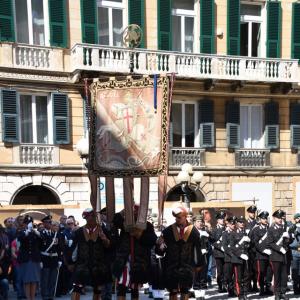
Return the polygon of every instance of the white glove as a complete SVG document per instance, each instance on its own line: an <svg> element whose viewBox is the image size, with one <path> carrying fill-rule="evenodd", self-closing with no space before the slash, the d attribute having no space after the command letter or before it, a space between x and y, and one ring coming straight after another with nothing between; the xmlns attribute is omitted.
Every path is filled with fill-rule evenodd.
<svg viewBox="0 0 300 300"><path fill-rule="evenodd" d="M32 231L33 227L33 225L31 221L29 224L28 222L27 229L30 231Z"/></svg>
<svg viewBox="0 0 300 300"><path fill-rule="evenodd" d="M281 246L280 251L282 254L286 254L287 251L282 247Z"/></svg>
<svg viewBox="0 0 300 300"><path fill-rule="evenodd" d="M205 249L201 249L201 252L203 255L207 253L207 250Z"/></svg>
<svg viewBox="0 0 300 300"><path fill-rule="evenodd" d="M240 258L242 258L242 259L247 261L248 260L248 256L246 254L242 254L241 253Z"/></svg>
<svg viewBox="0 0 300 300"><path fill-rule="evenodd" d="M221 251L225 252L223 251L225 251L223 245L221 248Z"/></svg>
<svg viewBox="0 0 300 300"><path fill-rule="evenodd" d="M68 247L71 247L73 243L73 240L68 240Z"/></svg>
<svg viewBox="0 0 300 300"><path fill-rule="evenodd" d="M249 237L247 236L245 236L243 237L245 242L250 242L251 241Z"/></svg>
<svg viewBox="0 0 300 300"><path fill-rule="evenodd" d="M284 232L282 236L284 238L290 238L289 233L288 232Z"/></svg>
<svg viewBox="0 0 300 300"><path fill-rule="evenodd" d="M43 263L41 261L40 263L40 267L42 270L43 266Z"/></svg>
<svg viewBox="0 0 300 300"><path fill-rule="evenodd" d="M58 267L60 268L62 266L62 262L60 261L58 261Z"/></svg>
<svg viewBox="0 0 300 300"><path fill-rule="evenodd" d="M250 229L247 229L245 231L248 235L250 231Z"/></svg>
<svg viewBox="0 0 300 300"><path fill-rule="evenodd" d="M209 234L205 231L201 231L200 234L202 236L209 237Z"/></svg>
<svg viewBox="0 0 300 300"><path fill-rule="evenodd" d="M268 255L271 255L271 250L270 249L266 249L262 252Z"/></svg>

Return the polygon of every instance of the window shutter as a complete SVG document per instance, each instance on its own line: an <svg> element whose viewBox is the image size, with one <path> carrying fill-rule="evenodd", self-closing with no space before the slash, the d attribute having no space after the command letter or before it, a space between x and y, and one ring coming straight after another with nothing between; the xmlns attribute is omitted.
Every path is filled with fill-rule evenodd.
<svg viewBox="0 0 300 300"><path fill-rule="evenodd" d="M81 15L82 37L82 43L97 44L98 42L97 19L97 7L96 0L81 0Z"/></svg>
<svg viewBox="0 0 300 300"><path fill-rule="evenodd" d="M13 3L12 0L1 0L0 3L0 41L6 41L15 42L14 21L13 7Z"/></svg>
<svg viewBox="0 0 300 300"><path fill-rule="evenodd" d="M240 103L236 101L231 101L227 103L226 108L226 122L227 140L227 144L229 148L239 148L240 146Z"/></svg>
<svg viewBox="0 0 300 300"><path fill-rule="evenodd" d="M214 105L213 101L209 99L206 99L199 102L199 111L198 113L199 117L199 121L200 127L199 125L200 133L200 147L207 148L209 148L214 147L215 143L215 139L214 120Z"/></svg>
<svg viewBox="0 0 300 300"><path fill-rule="evenodd" d="M300 3L295 2L291 5L293 5L292 20L292 45L291 49L292 53L291 52L291 57L296 59L300 59Z"/></svg>
<svg viewBox="0 0 300 300"><path fill-rule="evenodd" d="M67 19L66 12L67 14L66 4L66 0L48 0L49 2L49 10L50 32L50 42L51 46L61 47L66 48L67 46Z"/></svg>
<svg viewBox="0 0 300 300"><path fill-rule="evenodd" d="M300 148L300 103L291 103L290 108L290 121L291 141L291 148L298 149Z"/></svg>
<svg viewBox="0 0 300 300"><path fill-rule="evenodd" d="M172 46L171 33L171 22L172 14L171 16L172 1L170 0L158 0L157 4L158 8L158 46L159 50L171 50Z"/></svg>
<svg viewBox="0 0 300 300"><path fill-rule="evenodd" d="M201 53L206 53L211 54L215 53L215 26L214 21L215 23L214 15L215 11L214 10L214 0L201 0L200 7L200 45Z"/></svg>
<svg viewBox="0 0 300 300"><path fill-rule="evenodd" d="M230 55L239 55L240 53L240 1L238 0L227 0L227 54Z"/></svg>
<svg viewBox="0 0 300 300"><path fill-rule="evenodd" d="M280 52L281 24L281 5L279 1L278 2L268 1L267 4L267 57L272 58L279 58L280 56Z"/></svg>
<svg viewBox="0 0 300 300"><path fill-rule="evenodd" d="M69 116L69 109L68 96L65 94L53 93L52 95L53 109L53 113L54 135L54 140L56 144L68 144L70 143Z"/></svg>
<svg viewBox="0 0 300 300"><path fill-rule="evenodd" d="M142 30L143 34L141 45L138 47L144 48L145 46L145 22L144 24L145 16L145 0L128 0L129 2L129 24L136 24L140 26Z"/></svg>
<svg viewBox="0 0 300 300"><path fill-rule="evenodd" d="M17 142L19 141L18 122L18 114L17 95L16 91L12 90L2 90L1 94L2 98L2 124L3 138L3 142Z"/></svg>
<svg viewBox="0 0 300 300"><path fill-rule="evenodd" d="M269 149L277 149L279 146L279 110L278 103L273 101L269 101L271 102L266 103L264 108L265 116L265 147Z"/></svg>

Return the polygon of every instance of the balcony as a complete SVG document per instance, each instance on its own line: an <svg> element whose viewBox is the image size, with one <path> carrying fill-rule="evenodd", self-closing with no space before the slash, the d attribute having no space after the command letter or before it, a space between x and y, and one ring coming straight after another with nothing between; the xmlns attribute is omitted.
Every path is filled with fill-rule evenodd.
<svg viewBox="0 0 300 300"><path fill-rule="evenodd" d="M185 163L189 163L194 167L199 167L204 166L204 156L205 150L200 148L173 148L173 146L170 150L169 164L170 168L179 168Z"/></svg>
<svg viewBox="0 0 300 300"><path fill-rule="evenodd" d="M36 167L41 167L59 165L59 148L55 146L51 145L39 144L22 144L22 145L15 147L14 151L15 163L19 165L29 166Z"/></svg>
<svg viewBox="0 0 300 300"><path fill-rule="evenodd" d="M270 165L270 152L269 150L261 149L245 149L243 150L236 150L235 153L235 165L238 167L259 168L260 167L269 167Z"/></svg>
<svg viewBox="0 0 300 300"><path fill-rule="evenodd" d="M85 44L76 44L71 51L71 67L73 72L77 70L87 70L100 72L119 73L129 73L130 55L132 58L134 69L134 73L141 74L151 74L176 73L178 77L195 78L203 79L238 80L269 82L298 82L298 60L278 59L254 58L245 57L217 55L191 54L166 51L155 51L144 49L138 49L132 50L124 48Z"/></svg>

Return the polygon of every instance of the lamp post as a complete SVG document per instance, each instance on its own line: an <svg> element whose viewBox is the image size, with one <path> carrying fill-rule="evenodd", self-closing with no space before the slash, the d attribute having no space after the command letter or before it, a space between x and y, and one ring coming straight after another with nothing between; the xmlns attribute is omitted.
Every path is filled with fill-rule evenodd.
<svg viewBox="0 0 300 300"><path fill-rule="evenodd" d="M189 211L190 211L190 195L193 190L196 191L200 189L200 184L202 180L203 176L203 173L199 171L193 172L193 168L191 164L187 163L186 163L181 166L181 170L178 174L175 181L181 184L181 188L184 195L184 201ZM191 184L192 182L196 184L196 188L194 190Z"/></svg>

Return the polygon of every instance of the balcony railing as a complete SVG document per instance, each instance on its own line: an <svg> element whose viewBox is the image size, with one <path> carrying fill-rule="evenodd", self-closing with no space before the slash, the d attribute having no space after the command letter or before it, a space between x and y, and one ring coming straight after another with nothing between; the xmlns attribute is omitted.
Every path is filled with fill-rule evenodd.
<svg viewBox="0 0 300 300"><path fill-rule="evenodd" d="M193 166L195 167L199 167L204 166L204 153L205 153L204 149L196 148L171 148L170 151L170 155L169 160L170 158L169 165L171 167L176 167L180 168L184 163L189 163Z"/></svg>
<svg viewBox="0 0 300 300"><path fill-rule="evenodd" d="M103 72L129 73L130 57L132 55L133 69L134 73L143 74L158 74L175 72L178 77L202 78L215 79L225 79L270 82L298 82L298 64L297 60L280 59L254 58L234 56L193 54L163 51L155 51L143 49L138 49L132 50L124 48L85 44L76 44L71 51L71 57L72 71L78 70L89 70Z"/></svg>
<svg viewBox="0 0 300 300"><path fill-rule="evenodd" d="M46 166L57 165L59 161L58 156L58 147L52 145L30 144L23 144L18 147L17 148L19 161L16 162L22 165L27 165L39 167L40 166Z"/></svg>
<svg viewBox="0 0 300 300"><path fill-rule="evenodd" d="M235 162L236 166L241 167L247 167L251 168L260 167L266 167L270 166L270 152L269 150L261 149L247 149L243 150L236 150L235 155Z"/></svg>

